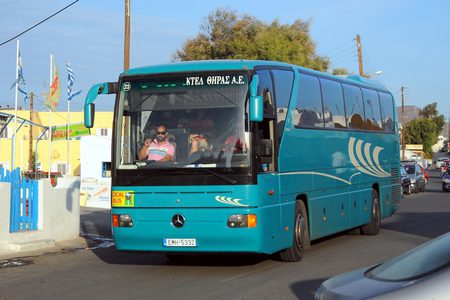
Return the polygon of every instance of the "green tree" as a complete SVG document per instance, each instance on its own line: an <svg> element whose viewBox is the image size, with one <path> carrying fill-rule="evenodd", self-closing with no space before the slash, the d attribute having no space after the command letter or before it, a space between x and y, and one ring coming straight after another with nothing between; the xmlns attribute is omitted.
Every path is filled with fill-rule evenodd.
<svg viewBox="0 0 450 300"><path fill-rule="evenodd" d="M439 134L442 129L445 122L444 120L444 116L438 114L437 103L432 103L425 106L419 113L420 117L409 122L405 124L406 134L405 138L407 144L423 144L424 152L430 155L432 151L432 147L437 141Z"/></svg>
<svg viewBox="0 0 450 300"><path fill-rule="evenodd" d="M423 118L418 118L409 122L405 125L406 133L405 139L407 144L422 144L425 153L430 154L432 151L431 147L436 143L438 135L436 133L436 124L429 119Z"/></svg>
<svg viewBox="0 0 450 300"><path fill-rule="evenodd" d="M335 68L337 69L333 69L332 74L335 75L350 75L350 73L347 69L343 68Z"/></svg>
<svg viewBox="0 0 450 300"><path fill-rule="evenodd" d="M433 103L426 105L423 109L419 111L419 115L424 118L431 120L436 126L436 135L438 136L442 129L445 123L445 119L443 114L439 115L437 108L437 104L438 103L434 102Z"/></svg>
<svg viewBox="0 0 450 300"><path fill-rule="evenodd" d="M224 9L218 9L209 15L200 28L200 32L193 38L186 40L181 47L173 56L173 60L178 61L213 59L253 59L282 61L326 72L329 66L329 59L316 54L315 44L310 35L310 21L297 20L292 24L281 24L276 20L269 24L263 22L251 16L245 15L240 18L235 11Z"/></svg>

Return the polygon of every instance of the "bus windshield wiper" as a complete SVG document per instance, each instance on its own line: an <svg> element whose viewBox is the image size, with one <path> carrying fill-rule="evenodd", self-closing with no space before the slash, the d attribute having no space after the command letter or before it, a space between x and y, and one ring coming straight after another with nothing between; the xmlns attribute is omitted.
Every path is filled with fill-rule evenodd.
<svg viewBox="0 0 450 300"><path fill-rule="evenodd" d="M234 185L235 183L236 185L237 181L228 177L224 175L218 174L218 173L208 169L198 168L195 169L195 170L204 172L212 175L229 183Z"/></svg>

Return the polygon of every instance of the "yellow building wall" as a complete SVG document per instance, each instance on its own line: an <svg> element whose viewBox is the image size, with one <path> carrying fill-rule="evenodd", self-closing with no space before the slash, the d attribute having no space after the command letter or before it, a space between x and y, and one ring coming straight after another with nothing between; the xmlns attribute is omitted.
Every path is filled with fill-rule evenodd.
<svg viewBox="0 0 450 300"><path fill-rule="evenodd" d="M17 133L14 152L15 158L15 168L20 167L21 170L28 170L29 150L29 125L23 125ZM67 161L67 141L65 140L51 142L51 159L54 171L56 163L65 164ZM70 150L70 175L76 176L80 176L80 140L71 139L69 144ZM37 155L38 160L41 164L39 169L45 171L49 171L49 158L50 146L47 137L48 131L45 136L37 143ZM90 129L91 135L99 135L98 129L108 129L111 133L113 117L113 112L96 112L95 117L95 127ZM12 157L11 152L12 142L12 138L0 138L0 164L5 163L10 167ZM33 115L33 122L45 126L49 126L50 117L49 112L35 112ZM67 124L67 112L53 112L51 117L52 119L52 126ZM70 124L83 122L84 117L83 112L70 112ZM33 152L36 152L36 142L44 129L33 126ZM30 120L30 111L18 111L18 117L25 119ZM14 133L14 119L8 125L9 131ZM2 112L14 115L14 110L0 110ZM21 122L18 121L18 127Z"/></svg>

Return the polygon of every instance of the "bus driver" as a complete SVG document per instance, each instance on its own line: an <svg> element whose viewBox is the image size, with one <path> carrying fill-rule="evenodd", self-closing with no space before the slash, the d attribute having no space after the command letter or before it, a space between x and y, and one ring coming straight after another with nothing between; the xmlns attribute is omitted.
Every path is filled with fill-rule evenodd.
<svg viewBox="0 0 450 300"><path fill-rule="evenodd" d="M139 159L142 160L144 159L157 161L161 162L170 161L172 160L174 155L175 149L174 145L168 141L168 134L165 126L161 125L157 127L156 135L157 133L156 139L152 140L146 139L142 148L139 153Z"/></svg>

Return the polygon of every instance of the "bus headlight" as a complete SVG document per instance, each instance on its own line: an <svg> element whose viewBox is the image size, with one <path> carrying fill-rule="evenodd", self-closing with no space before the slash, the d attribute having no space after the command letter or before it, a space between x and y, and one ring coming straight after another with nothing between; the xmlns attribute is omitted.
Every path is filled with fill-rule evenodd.
<svg viewBox="0 0 450 300"><path fill-rule="evenodd" d="M112 217L112 221L113 227L132 227L133 225L133 221L130 215L124 214L113 214Z"/></svg>
<svg viewBox="0 0 450 300"><path fill-rule="evenodd" d="M256 214L234 214L236 215L232 215L228 218L227 225L230 228L252 228L256 227L257 223L257 218Z"/></svg>

